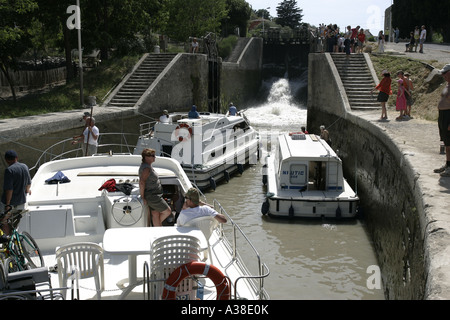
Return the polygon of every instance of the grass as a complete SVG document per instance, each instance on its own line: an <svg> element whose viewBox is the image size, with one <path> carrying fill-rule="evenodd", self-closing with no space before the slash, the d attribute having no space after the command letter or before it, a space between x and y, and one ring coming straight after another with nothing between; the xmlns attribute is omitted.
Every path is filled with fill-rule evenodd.
<svg viewBox="0 0 450 320"><path fill-rule="evenodd" d="M381 81L381 72L385 69L390 71L392 80L392 90L394 94L389 100L388 105L388 109L395 112L395 97L398 89L396 73L400 70L411 73L410 79L413 81L414 88L413 95L414 102L411 114L414 118L432 121L437 121L438 115L437 106L441 95L443 80L430 84L425 81L431 72L427 65L431 65L436 68L440 68L444 65L434 61L428 61L424 63L418 60L414 60L404 56L396 56L385 54L372 54L371 57L374 67Z"/></svg>
<svg viewBox="0 0 450 320"><path fill-rule="evenodd" d="M77 78L69 81L65 84L42 93L30 94L18 99L15 104L12 100L1 100L0 105L0 119L12 118L56 112L78 109L81 108L80 103L80 87L79 76ZM102 62L99 67L95 68L83 73L83 93L85 100L89 96L96 96L98 104L111 89L121 81L122 77L130 71L141 56L128 56L118 59L112 59Z"/></svg>

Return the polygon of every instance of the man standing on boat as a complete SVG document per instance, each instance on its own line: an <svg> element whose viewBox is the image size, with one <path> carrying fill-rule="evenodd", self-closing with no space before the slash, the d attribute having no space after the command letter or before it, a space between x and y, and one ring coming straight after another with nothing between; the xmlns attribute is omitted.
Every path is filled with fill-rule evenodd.
<svg viewBox="0 0 450 320"><path fill-rule="evenodd" d="M237 109L232 102L229 104L229 108L228 115L231 116L236 116L237 114Z"/></svg>
<svg viewBox="0 0 450 320"><path fill-rule="evenodd" d="M27 165L19 162L17 153L13 150L8 150L5 154L5 160L9 167L5 169L4 176L3 194L1 199L0 210L1 213L10 210L0 221L0 225L5 234L9 235L11 231L9 225L6 223L12 214L20 212L26 208L26 195L31 193L30 189L31 183L31 179L28 167Z"/></svg>
<svg viewBox="0 0 450 320"><path fill-rule="evenodd" d="M71 143L74 144L79 143L80 139L83 139L82 148L83 156L90 156L97 153L98 140L99 134L99 130L97 126L95 126L95 121L94 117L90 117L86 119L86 125L84 130L82 134L78 136L73 137L74 141Z"/></svg>
<svg viewBox="0 0 450 320"><path fill-rule="evenodd" d="M326 130L324 125L321 125L320 128L321 132L320 137L322 139L326 142L327 142L330 147L331 147L331 139L330 139L328 130Z"/></svg>
<svg viewBox="0 0 450 320"><path fill-rule="evenodd" d="M220 214L215 210L208 205L200 201L199 196L198 190L194 188L190 188L185 196L185 202L177 220L177 225L182 226L191 220L199 217L208 216L214 217L218 222L222 223L226 223L227 221L226 217L222 214Z"/></svg>

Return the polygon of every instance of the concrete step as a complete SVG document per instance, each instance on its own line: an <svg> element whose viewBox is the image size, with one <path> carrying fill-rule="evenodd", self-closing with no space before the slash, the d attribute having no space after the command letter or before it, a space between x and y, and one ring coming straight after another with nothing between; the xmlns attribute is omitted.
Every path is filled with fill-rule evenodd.
<svg viewBox="0 0 450 320"><path fill-rule="evenodd" d="M363 55L359 54L353 54L349 56L341 54L331 54L332 58L341 78L341 80L344 85L348 100L352 109L359 110L376 110L381 108L380 103L376 101L376 95L369 93L374 88L375 84L367 64Z"/></svg>
<svg viewBox="0 0 450 320"><path fill-rule="evenodd" d="M149 54L147 57L128 79L125 83L111 100L109 105L123 107L133 107L135 104L159 75L173 59L177 54Z"/></svg>

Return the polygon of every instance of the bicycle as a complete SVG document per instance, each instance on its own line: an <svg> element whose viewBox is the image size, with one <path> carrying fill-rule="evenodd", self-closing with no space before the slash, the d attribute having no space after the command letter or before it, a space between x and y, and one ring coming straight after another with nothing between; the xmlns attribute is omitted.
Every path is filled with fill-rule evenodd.
<svg viewBox="0 0 450 320"><path fill-rule="evenodd" d="M20 233L16 230L22 216L22 212L19 212L12 215L7 221L7 222L11 228L11 235L5 235L2 229L0 229L0 254L5 272L9 273L43 267L44 265L44 260L40 250L35 240L28 232L24 231ZM10 209L0 215L2 217L7 214L12 209Z"/></svg>

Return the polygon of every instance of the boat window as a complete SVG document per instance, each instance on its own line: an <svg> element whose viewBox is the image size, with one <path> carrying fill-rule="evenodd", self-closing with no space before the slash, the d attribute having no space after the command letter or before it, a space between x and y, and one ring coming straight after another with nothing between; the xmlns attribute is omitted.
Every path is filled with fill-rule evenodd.
<svg viewBox="0 0 450 320"><path fill-rule="evenodd" d="M306 165L302 164L294 164L290 166L290 182L291 184L300 185L306 185L307 177L307 169Z"/></svg>

